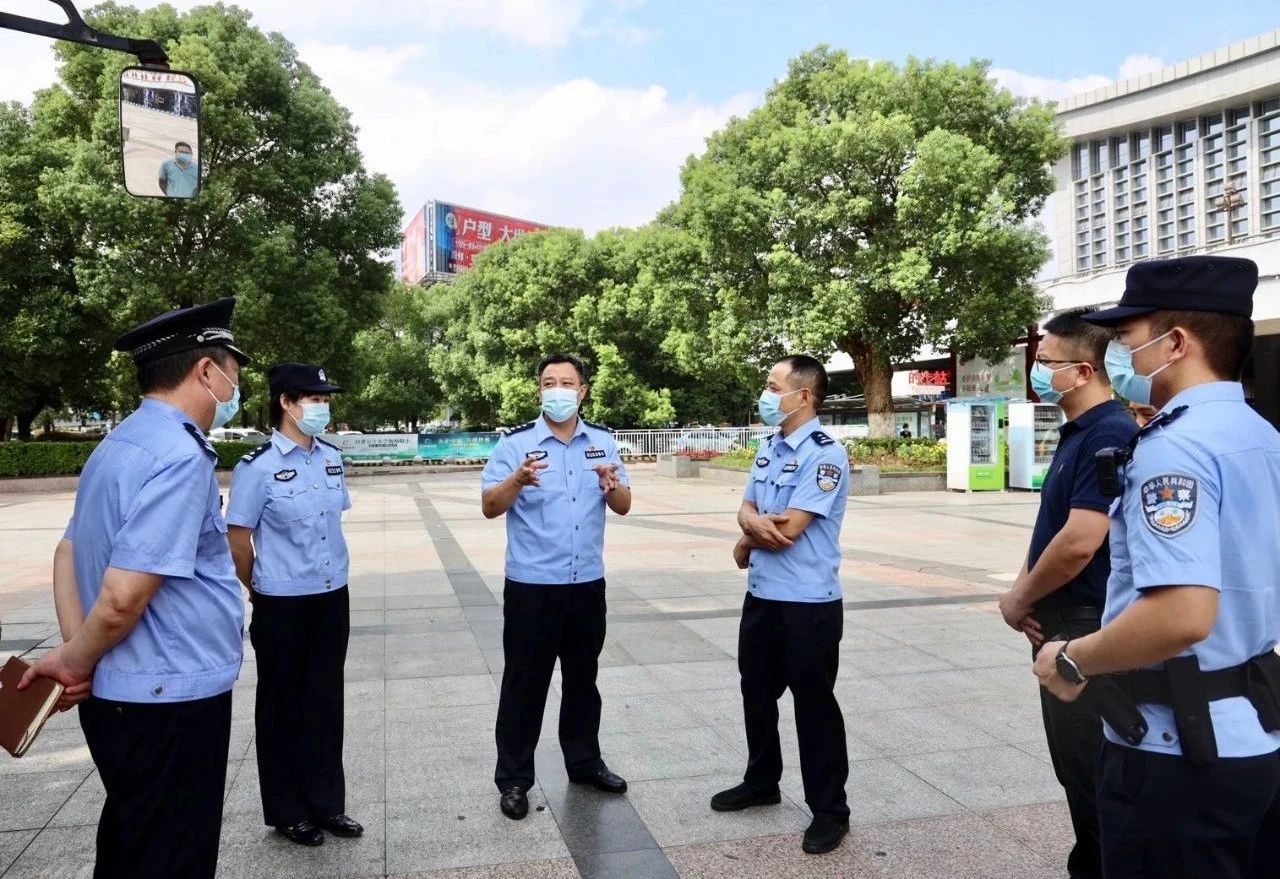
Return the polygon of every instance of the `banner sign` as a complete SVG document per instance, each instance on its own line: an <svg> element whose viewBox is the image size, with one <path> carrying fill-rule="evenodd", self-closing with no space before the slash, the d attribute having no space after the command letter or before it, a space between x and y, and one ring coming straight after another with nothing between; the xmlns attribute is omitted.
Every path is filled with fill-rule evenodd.
<svg viewBox="0 0 1280 879"><path fill-rule="evenodd" d="M476 255L494 244L547 228L544 224L504 216L437 201L430 204L433 213L432 226L431 268L434 272L455 273L470 267Z"/></svg>
<svg viewBox="0 0 1280 879"><path fill-rule="evenodd" d="M1026 399L1025 349L1014 347L1003 362L991 363L978 358L960 363L958 367L957 388L959 397L996 397L1018 399Z"/></svg>
<svg viewBox="0 0 1280 879"><path fill-rule="evenodd" d="M442 462L488 460L500 437L498 433L458 433L407 434L369 434L325 435L323 439L340 449L344 461L351 463Z"/></svg>
<svg viewBox="0 0 1280 879"><path fill-rule="evenodd" d="M416 284L425 276L427 268L426 251L427 246L426 219L426 206L417 213L403 232L401 254L401 278L405 283Z"/></svg>

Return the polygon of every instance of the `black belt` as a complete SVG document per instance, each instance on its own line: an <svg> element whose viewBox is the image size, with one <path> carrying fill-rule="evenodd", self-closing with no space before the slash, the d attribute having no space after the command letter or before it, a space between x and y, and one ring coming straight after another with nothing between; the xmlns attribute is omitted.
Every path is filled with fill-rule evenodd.
<svg viewBox="0 0 1280 879"><path fill-rule="evenodd" d="M1213 671L1199 671L1199 677L1206 701L1210 702L1233 697L1250 697L1256 693L1258 682L1256 669L1280 663L1280 657L1273 652L1269 652L1240 665ZM1113 675L1115 679L1131 696L1138 703L1173 704L1173 695L1168 674L1163 670L1142 670Z"/></svg>
<svg viewBox="0 0 1280 879"><path fill-rule="evenodd" d="M1031 614L1043 627L1051 630L1067 623L1083 623L1092 624L1096 626L1100 625L1102 609L1097 607L1085 605L1063 605L1057 607L1035 608ZM1046 631L1046 635L1054 635L1061 633L1054 631Z"/></svg>

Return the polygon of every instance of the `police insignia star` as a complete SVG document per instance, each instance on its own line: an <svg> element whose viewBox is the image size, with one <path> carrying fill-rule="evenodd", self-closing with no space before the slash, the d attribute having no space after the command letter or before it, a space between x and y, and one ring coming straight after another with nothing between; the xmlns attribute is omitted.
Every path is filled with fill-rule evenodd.
<svg viewBox="0 0 1280 879"><path fill-rule="evenodd" d="M838 487L842 474L839 466L832 464L820 464L817 470L816 477L817 485L822 492L829 492L833 491Z"/></svg>
<svg viewBox="0 0 1280 879"><path fill-rule="evenodd" d="M1173 536L1187 530L1194 522L1199 496L1198 481L1191 477L1175 474L1158 476L1143 483L1140 494L1144 521L1151 532L1161 536Z"/></svg>
<svg viewBox="0 0 1280 879"><path fill-rule="evenodd" d="M286 482L296 478L297 472L295 469L280 470L274 474L274 479L277 481Z"/></svg>

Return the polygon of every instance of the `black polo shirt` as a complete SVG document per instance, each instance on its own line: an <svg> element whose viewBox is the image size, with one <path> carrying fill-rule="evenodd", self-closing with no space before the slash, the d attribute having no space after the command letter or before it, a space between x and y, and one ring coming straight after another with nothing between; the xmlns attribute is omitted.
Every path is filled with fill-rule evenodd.
<svg viewBox="0 0 1280 879"><path fill-rule="evenodd" d="M1041 501L1033 533L1027 567L1032 569L1051 541L1064 526L1073 508L1107 513L1113 500L1103 496L1098 483L1095 454L1100 449L1126 445L1139 428L1124 406L1113 400L1094 407L1060 427L1060 440L1041 489ZM1105 539L1097 553L1075 579L1036 604L1046 609L1068 605L1103 606L1110 569L1109 543Z"/></svg>

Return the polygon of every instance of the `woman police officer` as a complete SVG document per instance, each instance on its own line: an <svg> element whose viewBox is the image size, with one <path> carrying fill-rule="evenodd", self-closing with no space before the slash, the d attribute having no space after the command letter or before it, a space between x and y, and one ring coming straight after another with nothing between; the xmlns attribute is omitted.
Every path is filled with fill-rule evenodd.
<svg viewBox="0 0 1280 879"><path fill-rule="evenodd" d="M238 576L249 589L253 607L250 635L257 659L256 742L265 823L300 845L317 846L324 842L323 829L342 837L360 837L364 828L345 814L345 778L342 764L344 669L349 633L348 551L341 527L341 514L351 506L339 450L318 438L328 424L330 395L343 390L329 382L323 369L313 364L283 363L268 372L273 437L238 463L233 475L226 521Z"/></svg>

